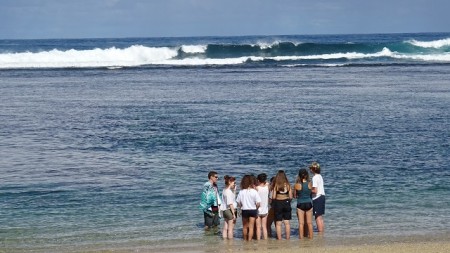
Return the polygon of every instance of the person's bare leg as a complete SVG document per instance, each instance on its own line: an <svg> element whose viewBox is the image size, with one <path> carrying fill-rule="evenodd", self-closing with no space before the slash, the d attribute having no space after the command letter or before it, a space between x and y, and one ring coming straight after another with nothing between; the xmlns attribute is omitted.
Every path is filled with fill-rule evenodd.
<svg viewBox="0 0 450 253"><path fill-rule="evenodd" d="M316 222L318 230L318 232L324 232L324 224L323 215L319 215L321 216L316 217Z"/></svg>
<svg viewBox="0 0 450 253"><path fill-rule="evenodd" d="M274 219L273 215L274 217L273 209L271 208L270 207L269 212L267 219L267 226L268 236L272 237L272 227L271 227L274 220Z"/></svg>
<svg viewBox="0 0 450 253"><path fill-rule="evenodd" d="M290 238L290 221L288 220L284 220L285 228L286 239L289 240Z"/></svg>
<svg viewBox="0 0 450 253"><path fill-rule="evenodd" d="M304 211L301 211L303 210L297 208L297 212L299 227L299 239L302 239L304 235L304 226L305 220L304 215Z"/></svg>
<svg viewBox="0 0 450 253"><path fill-rule="evenodd" d="M312 209L311 209L306 212L306 222L308 229L308 236L311 240L313 237L313 228L312 213Z"/></svg>
<svg viewBox="0 0 450 253"><path fill-rule="evenodd" d="M244 240L248 240L248 234L249 224L249 220L248 218L244 218L243 216L242 220L243 224L243 236Z"/></svg>
<svg viewBox="0 0 450 253"><path fill-rule="evenodd" d="M257 216L256 221L256 240L260 240L261 236L261 232L262 220L260 216Z"/></svg>
<svg viewBox="0 0 450 253"><path fill-rule="evenodd" d="M228 223L228 239L233 239L234 228L235 220L229 220Z"/></svg>
<svg viewBox="0 0 450 253"><path fill-rule="evenodd" d="M263 217L261 217L261 221L262 229L263 239L265 240L269 239L268 238L267 223L267 215Z"/></svg>
<svg viewBox="0 0 450 253"><path fill-rule="evenodd" d="M251 241L253 239L254 229L255 222L256 218L254 217L249 217L248 228L249 228L248 231L248 241Z"/></svg>
<svg viewBox="0 0 450 253"><path fill-rule="evenodd" d="M225 221L223 224L222 235L223 239L227 239L228 235L228 231L229 227L228 225L228 221Z"/></svg>
<svg viewBox="0 0 450 253"><path fill-rule="evenodd" d="M282 239L282 234L281 230L282 228L281 229L282 225L282 221L277 221L275 222L276 228L277 239L280 240Z"/></svg>

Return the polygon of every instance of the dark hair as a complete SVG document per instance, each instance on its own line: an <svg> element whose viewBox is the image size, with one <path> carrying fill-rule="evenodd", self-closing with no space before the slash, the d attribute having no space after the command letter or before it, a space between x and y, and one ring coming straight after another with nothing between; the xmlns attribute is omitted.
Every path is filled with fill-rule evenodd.
<svg viewBox="0 0 450 253"><path fill-rule="evenodd" d="M250 175L245 175L242 179L240 185L241 190L243 189L247 189L252 186L254 182L253 181L254 176Z"/></svg>
<svg viewBox="0 0 450 253"><path fill-rule="evenodd" d="M215 171L210 171L208 174L208 179L209 179L213 176L217 175L218 173Z"/></svg>
<svg viewBox="0 0 450 253"><path fill-rule="evenodd" d="M251 173L252 181L252 187L256 187L258 184L258 180L256 176L252 174Z"/></svg>
<svg viewBox="0 0 450 253"><path fill-rule="evenodd" d="M225 184L226 186L230 185L230 183L235 181L236 179L237 178L227 175L224 176Z"/></svg>
<svg viewBox="0 0 450 253"><path fill-rule="evenodd" d="M306 169L305 168L301 168L303 169L300 169L298 175L300 182L300 183L305 179L307 182L309 179L309 175Z"/></svg>
<svg viewBox="0 0 450 253"><path fill-rule="evenodd" d="M262 183L266 182L267 178L267 174L263 173L259 174L257 177L258 181Z"/></svg>
<svg viewBox="0 0 450 253"><path fill-rule="evenodd" d="M275 181L275 176L274 176L270 178L270 187L269 185L271 191L272 190L274 189Z"/></svg>

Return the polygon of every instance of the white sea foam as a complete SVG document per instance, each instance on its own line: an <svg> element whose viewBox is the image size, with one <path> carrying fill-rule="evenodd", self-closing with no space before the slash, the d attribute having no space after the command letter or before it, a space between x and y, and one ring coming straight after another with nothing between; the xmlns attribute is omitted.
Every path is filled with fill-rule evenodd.
<svg viewBox="0 0 450 253"><path fill-rule="evenodd" d="M282 65L280 66L289 67L307 67L305 66L311 67L309 66L318 67L341 67L349 65L347 64L285 64L287 65Z"/></svg>
<svg viewBox="0 0 450 253"><path fill-rule="evenodd" d="M265 59L262 57L239 57L237 58L215 59L192 58L169 60L166 61L161 63L163 65L189 66L194 66L215 65L233 65L242 64L250 60L253 61L261 61Z"/></svg>
<svg viewBox="0 0 450 253"><path fill-rule="evenodd" d="M278 46L282 43L284 42L280 41L276 40L278 41L270 42L259 42L255 45L251 45L255 47L261 47L259 48L263 50L267 49L270 49L274 47ZM301 42L288 42L294 44L296 46L297 46L303 43Z"/></svg>
<svg viewBox="0 0 450 253"><path fill-rule="evenodd" d="M396 54L392 56L393 58L402 59L418 60L430 62L450 62L450 53L447 53L443 54L431 54L421 55L417 54L413 55L408 55Z"/></svg>
<svg viewBox="0 0 450 253"><path fill-rule="evenodd" d="M276 61L297 60L322 60L339 59L343 58L348 59L359 59L370 58L389 57L397 59L404 59L425 61L432 62L450 62L450 53L438 54L402 54L395 52L390 51L388 48L383 48L383 50L379 52L370 54L356 53L356 52L328 54L317 55L299 56L283 56L264 58L267 59L271 59Z"/></svg>
<svg viewBox="0 0 450 253"><path fill-rule="evenodd" d="M276 41L272 42L259 42L255 45L252 46L258 47L263 50L273 48L271 47L278 46L280 42L281 41Z"/></svg>
<svg viewBox="0 0 450 253"><path fill-rule="evenodd" d="M67 51L55 50L34 53L30 52L0 54L0 68L49 68L82 67L102 67L135 66L150 64L157 64L174 57L178 54L176 49L164 47L158 48L147 47L139 45L135 45L127 48L121 49L113 47L108 49L76 50L72 49Z"/></svg>
<svg viewBox="0 0 450 253"><path fill-rule="evenodd" d="M445 39L430 41L423 41L411 40L406 42L409 43L415 46L426 48L436 48L436 49L448 46L450 46L450 38Z"/></svg>
<svg viewBox="0 0 450 253"><path fill-rule="evenodd" d="M105 67L111 69L134 66L149 65L199 66L208 65L234 65L243 64L249 61L257 62L265 60L284 61L307 60L360 59L371 58L388 57L398 59L408 59L416 61L445 62L450 62L450 53L432 54L403 54L391 51L387 48L375 53L368 54L353 52L314 55L296 56L283 56L267 57L247 56L231 58L225 58L219 59L194 57L182 59L176 59L178 49L165 47L156 48L137 45L122 49L115 48L84 50L68 50L66 51L56 50L34 53L29 52L17 53L8 53L0 54L0 69L13 68L60 68L73 67L77 68L96 67ZM203 46L194 46L191 48L184 48L190 52L202 52ZM307 63L312 66L315 63Z"/></svg>
<svg viewBox="0 0 450 253"><path fill-rule="evenodd" d="M281 56L273 57L270 59L278 61L293 60L304 60L335 59L339 59L343 58L350 59L361 59L365 58L386 57L392 57L393 53L387 48L383 48L383 50L379 52L371 54L366 54L353 52L343 53L325 54L317 55L295 56Z"/></svg>
<svg viewBox="0 0 450 253"><path fill-rule="evenodd" d="M205 45L183 45L181 48L182 51L186 53L205 53L207 49L207 46Z"/></svg>

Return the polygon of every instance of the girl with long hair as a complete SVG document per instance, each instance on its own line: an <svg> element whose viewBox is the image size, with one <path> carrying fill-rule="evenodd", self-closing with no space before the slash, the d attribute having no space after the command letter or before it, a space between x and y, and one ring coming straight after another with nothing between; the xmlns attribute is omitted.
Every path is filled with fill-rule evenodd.
<svg viewBox="0 0 450 253"><path fill-rule="evenodd" d="M294 192L294 196L297 200L297 214L299 225L299 238L302 239L305 234L311 239L313 238L313 231L312 218L313 208L311 196L312 190L312 184L309 180L309 175L306 169L300 169L297 178L296 183L294 186L295 191ZM305 224L307 229L307 234L305 228Z"/></svg>
<svg viewBox="0 0 450 253"><path fill-rule="evenodd" d="M275 216L275 222L277 238L278 240L282 240L282 223L284 223L285 229L285 233L286 239L290 239L290 221L292 217L292 213L291 202L293 196L292 192L292 188L284 171L280 169L274 179L272 202L274 208Z"/></svg>

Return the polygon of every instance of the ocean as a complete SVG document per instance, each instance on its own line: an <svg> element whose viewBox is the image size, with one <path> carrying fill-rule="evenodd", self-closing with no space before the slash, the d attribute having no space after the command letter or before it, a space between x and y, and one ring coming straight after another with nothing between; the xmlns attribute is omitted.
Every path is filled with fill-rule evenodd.
<svg viewBox="0 0 450 253"><path fill-rule="evenodd" d="M220 243L220 235L206 235L203 230L203 215L199 208L201 190L210 170L218 171L220 178L227 174L241 179L243 175L265 173L272 177L280 168L286 171L292 184L299 170L314 161L321 163L327 199L324 238L335 241L377 237L386 238L439 235L449 238L450 217L450 33L424 33L420 34L380 34L165 38L67 39L41 40L0 40L0 252L59 252L88 249L127 249L164 247L172 244L193 242ZM242 222L237 221L236 240L242 240ZM292 240L296 240L297 220L293 212ZM219 188L225 185L220 179Z"/></svg>

